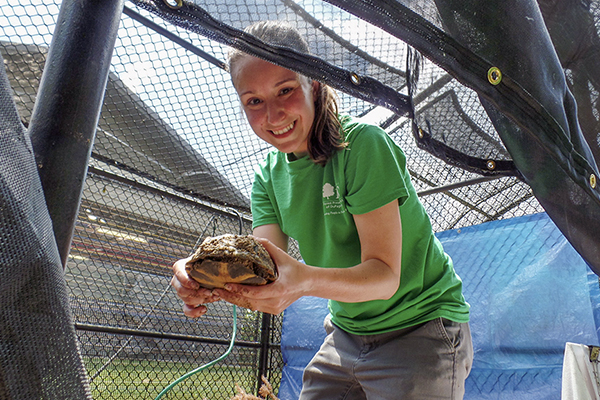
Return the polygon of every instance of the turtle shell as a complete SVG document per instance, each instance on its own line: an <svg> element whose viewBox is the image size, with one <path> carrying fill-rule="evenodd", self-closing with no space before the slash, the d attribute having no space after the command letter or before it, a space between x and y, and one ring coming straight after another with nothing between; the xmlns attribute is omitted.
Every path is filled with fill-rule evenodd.
<svg viewBox="0 0 600 400"><path fill-rule="evenodd" d="M209 289L224 287L224 283L237 283L253 285L263 285L275 281L277 277L277 270L268 252L254 237L250 236L228 234L219 236L206 238L185 266L188 275L202 286Z"/></svg>

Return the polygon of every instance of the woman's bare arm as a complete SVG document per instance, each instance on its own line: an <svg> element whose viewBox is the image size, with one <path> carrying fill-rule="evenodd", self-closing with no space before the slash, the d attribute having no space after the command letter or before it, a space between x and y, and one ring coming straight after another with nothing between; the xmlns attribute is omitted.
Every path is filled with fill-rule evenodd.
<svg viewBox="0 0 600 400"><path fill-rule="evenodd" d="M353 267L345 268L322 268L305 265L286 254L281 248L282 242L281 237L271 231L255 231L255 236L259 237L264 234L271 237L261 241L270 253L278 267L280 276L276 282L265 286L255 287L245 285L231 284L227 286L228 290L214 290L222 299L233 302L239 302L241 298L254 309L274 314L278 314L301 296L315 296L345 302L357 302L390 298L397 290L400 283L402 232L397 199L373 211L354 217L361 243L361 263ZM271 238L279 242L279 246L271 242Z"/></svg>

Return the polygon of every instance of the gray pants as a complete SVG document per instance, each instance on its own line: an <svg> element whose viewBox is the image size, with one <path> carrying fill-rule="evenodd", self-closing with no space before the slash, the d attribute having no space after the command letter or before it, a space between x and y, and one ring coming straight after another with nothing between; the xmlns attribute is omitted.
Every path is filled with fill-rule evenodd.
<svg viewBox="0 0 600 400"><path fill-rule="evenodd" d="M445 399L454 400L463 398L465 389L464 383L470 371L473 358L473 351L469 323L458 323L441 318L420 325L382 334L364 336L349 334L333 324L328 317L325 321L325 328L328 335L320 349L304 371L303 384L300 400L340 400Z"/></svg>

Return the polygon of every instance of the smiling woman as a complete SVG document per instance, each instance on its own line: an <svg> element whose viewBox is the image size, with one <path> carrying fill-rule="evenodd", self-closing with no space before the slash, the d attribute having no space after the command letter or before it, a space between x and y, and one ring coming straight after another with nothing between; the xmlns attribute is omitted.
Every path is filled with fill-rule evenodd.
<svg viewBox="0 0 600 400"><path fill-rule="evenodd" d="M278 280L260 287L230 282L212 290L201 288L186 274L185 259L175 263L172 284L183 301L185 315L198 318L207 312L207 304L220 300L277 315L302 296L328 298L330 314L324 323L328 334L321 349L305 369L301 400L337 398L342 392L351 399L382 398L423 398L462 399L464 392L464 382L470 370L473 354L469 325L469 307L462 294L462 283L454 271L451 260L433 234L430 221L412 185L403 152L381 128L340 114L330 88L296 72L244 53L233 51L229 61L229 70L247 119L255 134L275 148L257 168L251 198L253 233L270 254L279 272ZM307 45L296 30L281 22L261 22L246 28L247 32L270 44L306 51ZM304 264L287 254L289 237L297 240ZM347 369L345 365L360 365L364 363L369 367Z"/></svg>
<svg viewBox="0 0 600 400"><path fill-rule="evenodd" d="M302 138L307 133L305 142L306 148L299 151L282 151L296 157L309 154L311 159L318 164L325 165L332 154L346 146L341 136L338 115L337 97L334 91L328 86L317 81L313 81L304 76L254 57L236 49L231 49L228 58L233 83L246 111L243 95L252 88L259 91L263 91L270 86L275 92L275 98L286 98L291 97L291 101L286 103L293 110L299 111L303 109L301 122L306 125L308 121L308 126L299 126L292 117L288 125L276 126L270 131L275 135L281 136L291 131ZM309 47L303 37L292 27L288 24L276 21L262 21L247 27L247 32L268 43L290 48L309 54ZM261 85L254 84L254 80L267 79L271 72L279 75L279 79L274 79ZM275 113L274 118L281 118L281 107L276 102L271 109ZM252 128L262 140L267 140L257 132L250 119L250 115L246 112L247 118ZM253 68L252 73L242 73L244 63L248 65L249 69ZM258 98L254 98L250 95L248 100L255 104L263 101ZM252 86L246 89L237 86L245 84ZM246 81L240 81L241 75L246 75ZM291 105L293 100L297 102L295 106ZM308 120L309 114L313 114L312 118Z"/></svg>
<svg viewBox="0 0 600 400"><path fill-rule="evenodd" d="M233 83L239 95L243 109L250 125L255 133L262 139L284 153L293 153L296 158L300 158L308 154L308 137L315 115L315 103L316 93L320 84L290 70L275 65L269 62L251 56L239 57L231 67L231 74Z"/></svg>

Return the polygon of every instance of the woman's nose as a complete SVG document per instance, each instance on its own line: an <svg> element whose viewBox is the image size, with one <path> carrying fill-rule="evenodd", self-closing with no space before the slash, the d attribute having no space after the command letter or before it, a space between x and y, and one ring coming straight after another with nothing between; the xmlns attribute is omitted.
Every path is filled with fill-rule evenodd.
<svg viewBox="0 0 600 400"><path fill-rule="evenodd" d="M285 118L285 111L282 105L279 101L273 101L268 103L267 110L267 114L268 122L272 124L277 123L281 121Z"/></svg>

